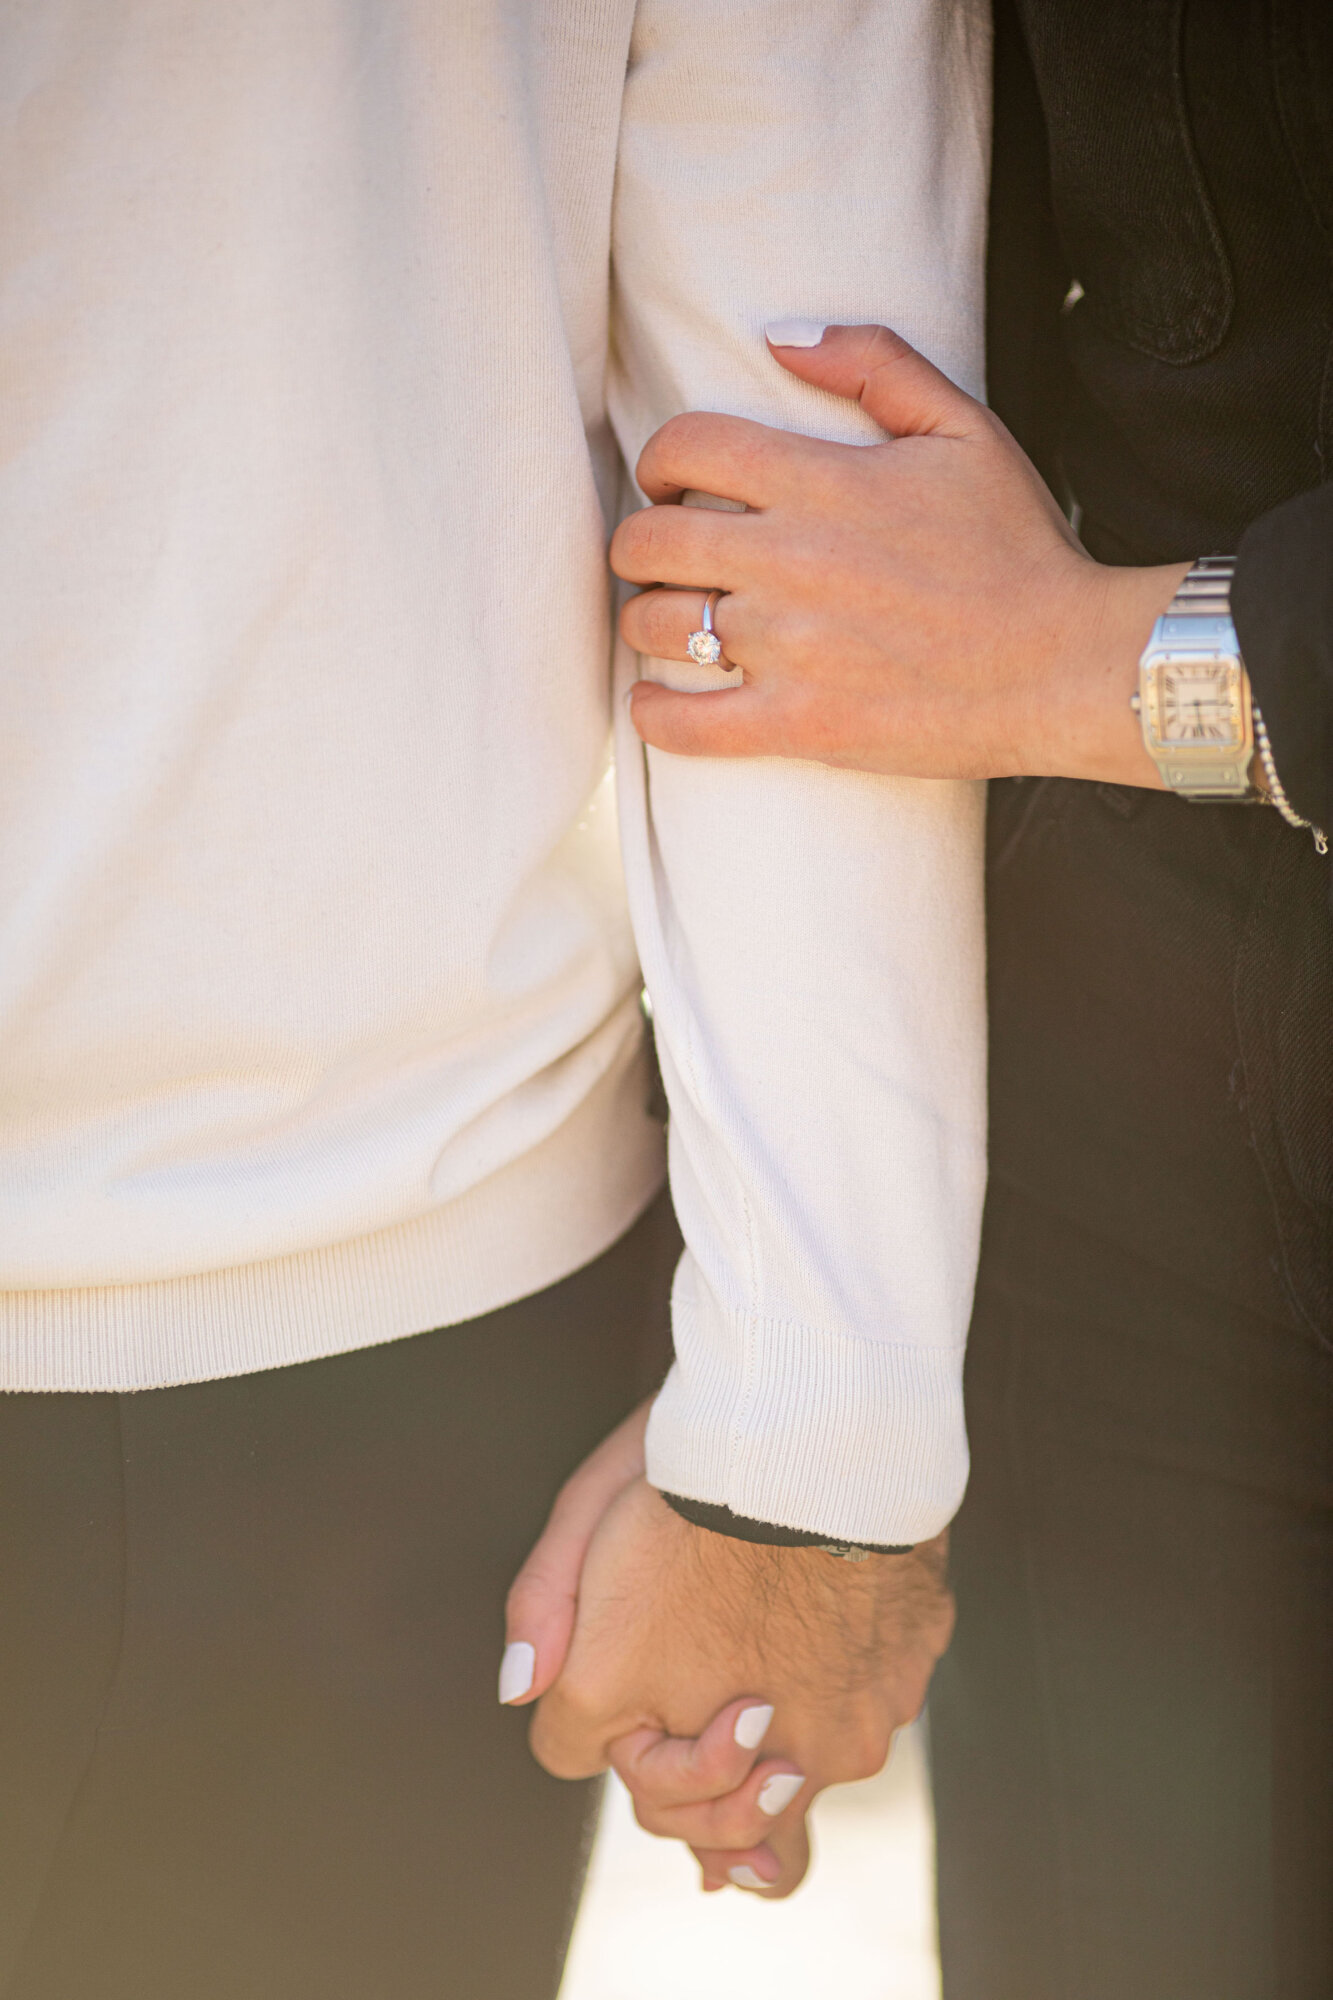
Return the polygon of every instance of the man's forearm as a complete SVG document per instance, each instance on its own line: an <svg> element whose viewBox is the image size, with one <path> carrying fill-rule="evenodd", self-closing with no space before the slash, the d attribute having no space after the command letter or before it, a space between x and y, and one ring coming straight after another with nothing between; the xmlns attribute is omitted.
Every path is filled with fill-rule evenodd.
<svg viewBox="0 0 1333 2000"><path fill-rule="evenodd" d="M671 1108L671 1186L688 1251L673 1299L678 1363L654 1409L648 1440L649 1476L664 1489L810 1533L900 1546L937 1533L956 1507L967 1471L960 1377L984 1186L983 800L974 788L898 786L775 760L740 772L645 753L618 708L617 782L626 882ZM646 0L637 8L617 175L610 414L628 464L662 420L692 403L869 441L874 429L858 411L835 409L774 365L757 332L774 295L849 301L871 292L914 316L948 365L980 381L985 190L973 106L953 63L985 76L985 38L957 46L937 79L918 37L925 7L838 1L794 12L786 0L728 11L699 0ZM867 178L896 195L847 213L838 189ZM666 671L620 651L617 684ZM746 135L744 176L720 134ZM706 685L708 672L685 662L678 679ZM799 194L783 162L803 160Z"/></svg>

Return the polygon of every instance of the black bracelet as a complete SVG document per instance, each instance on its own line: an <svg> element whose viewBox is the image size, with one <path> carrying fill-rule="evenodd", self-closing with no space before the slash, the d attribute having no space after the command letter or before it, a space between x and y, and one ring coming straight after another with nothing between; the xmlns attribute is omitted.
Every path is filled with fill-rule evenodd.
<svg viewBox="0 0 1333 2000"><path fill-rule="evenodd" d="M679 1515L692 1524L717 1534L752 1544L791 1548L813 1548L850 1560L860 1560L875 1554L899 1555L910 1553L914 1545L873 1545L832 1539L817 1532L783 1527L737 1514L725 1505L695 1501L662 1491L662 1498Z"/></svg>

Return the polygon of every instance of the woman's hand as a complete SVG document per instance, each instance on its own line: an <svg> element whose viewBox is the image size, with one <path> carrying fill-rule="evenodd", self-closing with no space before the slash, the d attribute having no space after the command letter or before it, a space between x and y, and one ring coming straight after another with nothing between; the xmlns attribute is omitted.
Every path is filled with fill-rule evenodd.
<svg viewBox="0 0 1333 2000"><path fill-rule="evenodd" d="M1001 423L893 333L881 327L827 327L819 344L773 346L777 361L812 384L858 401L890 435L883 444L857 447L792 435L736 418L695 413L667 422L644 447L637 477L656 505L627 518L612 540L612 565L622 577L649 587L622 611L623 636L643 655L684 661L706 589L723 589L714 624L738 684L700 695L640 681L631 700L636 729L650 745L684 755L786 755L904 776L963 777L1055 774L1161 787L1130 706L1140 654L1188 565L1122 570L1095 563L1081 547L1034 468ZM747 513L665 505L691 488L746 504Z"/></svg>
<svg viewBox="0 0 1333 2000"><path fill-rule="evenodd" d="M545 1527L509 1591L506 1606L506 1645L500 1669L499 1698L506 1706L534 1702L555 1682L565 1663L575 1626L579 1585L585 1558L597 1527L617 1497L644 1475L646 1430L652 1397L645 1399L573 1472L557 1496Z"/></svg>

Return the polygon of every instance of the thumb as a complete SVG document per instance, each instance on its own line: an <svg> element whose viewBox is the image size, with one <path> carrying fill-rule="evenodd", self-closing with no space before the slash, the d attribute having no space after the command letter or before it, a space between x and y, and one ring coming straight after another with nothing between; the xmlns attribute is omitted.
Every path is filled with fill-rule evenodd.
<svg viewBox="0 0 1333 2000"><path fill-rule="evenodd" d="M644 1435L652 1398L647 1400L597 1447L568 1480L557 1497L545 1528L510 1588L506 1606L506 1644L499 1675L499 1699L504 1705L521 1706L536 1700L555 1682L565 1663L575 1623L579 1584L586 1552L598 1523L621 1491L644 1473Z"/></svg>
<svg viewBox="0 0 1333 2000"><path fill-rule="evenodd" d="M849 400L855 400L891 436L928 435L963 437L974 434L988 422L984 407L960 389L896 333L883 326L825 326L803 321L780 321L766 328L768 344L781 365L802 379Z"/></svg>

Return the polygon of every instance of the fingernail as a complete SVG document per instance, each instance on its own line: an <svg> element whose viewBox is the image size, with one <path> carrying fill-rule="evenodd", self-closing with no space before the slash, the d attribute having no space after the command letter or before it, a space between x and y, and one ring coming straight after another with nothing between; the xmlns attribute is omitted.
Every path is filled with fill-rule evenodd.
<svg viewBox="0 0 1333 2000"><path fill-rule="evenodd" d="M777 320L766 325L765 336L770 345L806 348L819 345L826 330L826 323L794 318Z"/></svg>
<svg viewBox="0 0 1333 2000"><path fill-rule="evenodd" d="M762 1890L774 1886L767 1882L753 1869L744 1863L729 1869L729 1879L735 1885L743 1889Z"/></svg>
<svg viewBox="0 0 1333 2000"><path fill-rule="evenodd" d="M747 1750L753 1750L761 1743L772 1721L774 1710L771 1705L757 1705L742 1710L736 1719L733 1732L736 1745Z"/></svg>
<svg viewBox="0 0 1333 2000"><path fill-rule="evenodd" d="M530 1643L519 1641L508 1645L503 1656L499 1677L499 1700L501 1704L508 1704L520 1698L528 1692L532 1685L535 1669L535 1649Z"/></svg>
<svg viewBox="0 0 1333 2000"><path fill-rule="evenodd" d="M623 699L626 710L632 714L635 689L639 683L635 682L629 686L624 695Z"/></svg>
<svg viewBox="0 0 1333 2000"><path fill-rule="evenodd" d="M768 1778L759 1791L758 1802L760 1809L768 1816L775 1817L785 1810L800 1790L805 1781L803 1773L777 1773Z"/></svg>

